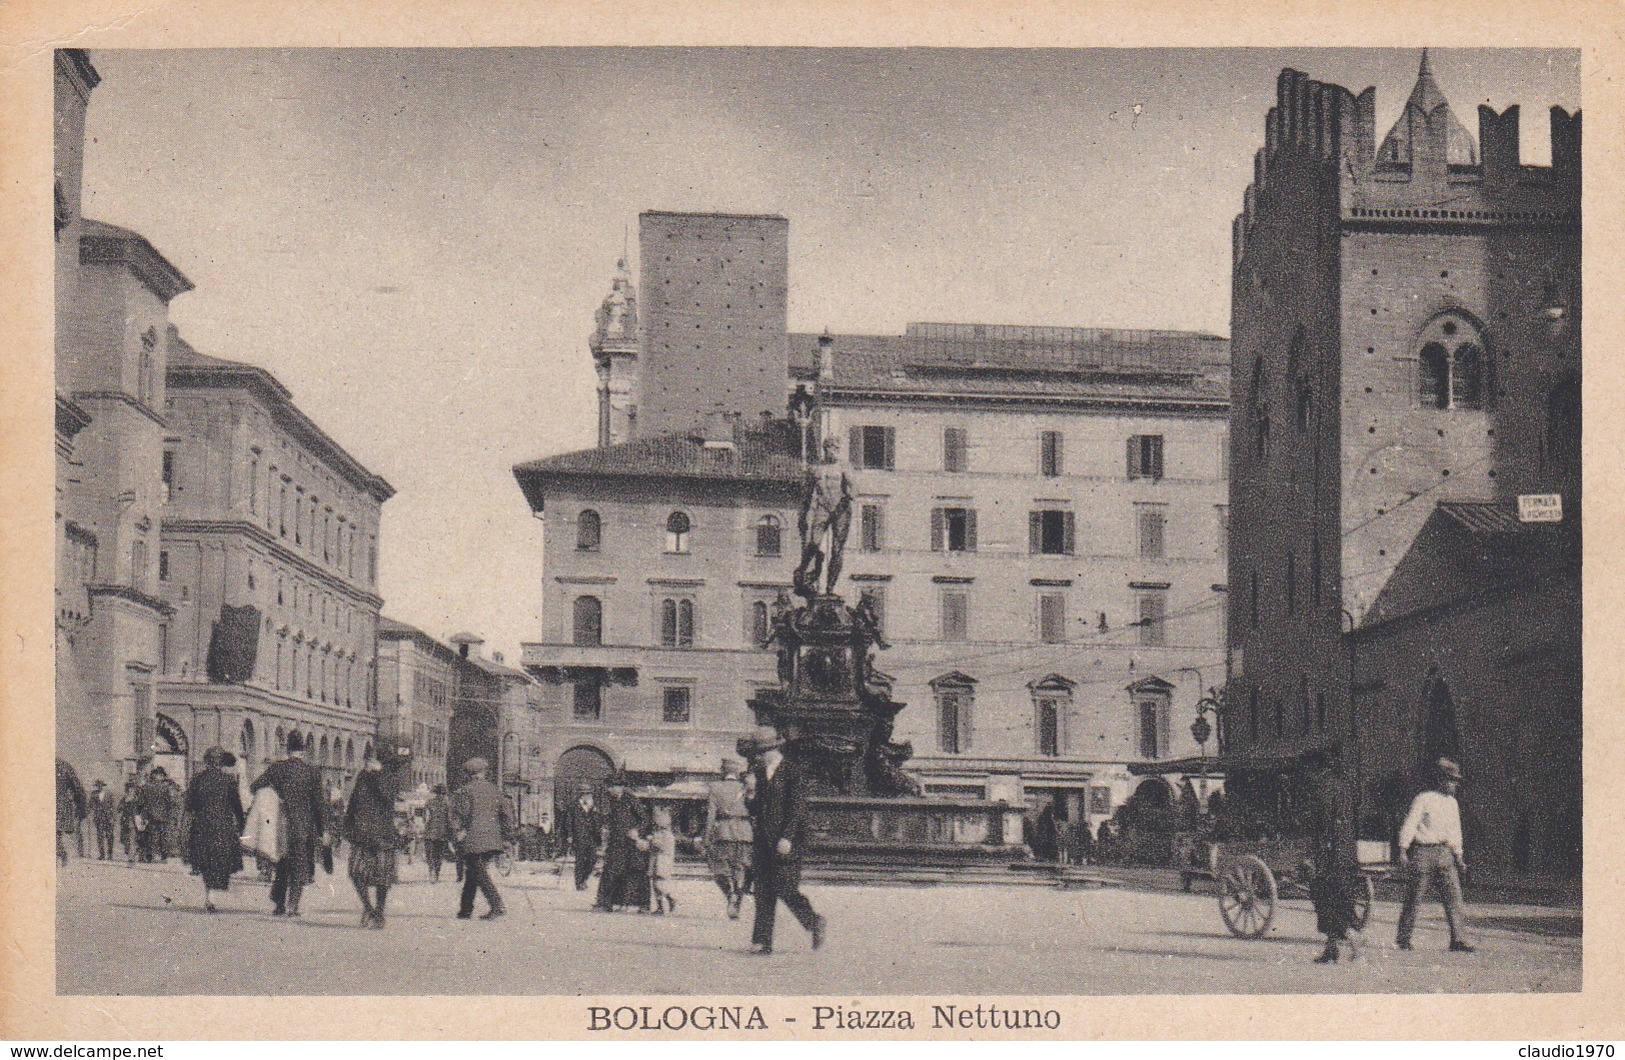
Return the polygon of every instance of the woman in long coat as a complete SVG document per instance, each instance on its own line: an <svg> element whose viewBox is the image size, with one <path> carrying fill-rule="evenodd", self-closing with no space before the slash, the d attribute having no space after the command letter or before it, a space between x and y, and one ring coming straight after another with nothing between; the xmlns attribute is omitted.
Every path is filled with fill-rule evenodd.
<svg viewBox="0 0 1625 1060"><path fill-rule="evenodd" d="M394 776L386 775L375 753L369 751L353 788L345 817L344 831L351 844L348 865L349 875L363 906L361 927L383 929L388 889L397 881L396 853L398 844L394 807L395 799Z"/></svg>
<svg viewBox="0 0 1625 1060"><path fill-rule="evenodd" d="M231 876L243 867L239 840L246 821L236 778L224 771L235 764L235 757L216 746L204 754L205 769L194 778L185 796L185 809L190 821L188 839L192 866L203 878L205 889L205 909L213 914L216 910L211 893L228 889Z"/></svg>

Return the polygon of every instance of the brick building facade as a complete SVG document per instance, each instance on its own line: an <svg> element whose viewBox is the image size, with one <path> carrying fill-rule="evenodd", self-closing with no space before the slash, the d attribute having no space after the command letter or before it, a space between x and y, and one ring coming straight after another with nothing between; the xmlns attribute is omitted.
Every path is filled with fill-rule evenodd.
<svg viewBox="0 0 1625 1060"><path fill-rule="evenodd" d="M1515 533L1516 517L1491 519L1502 530L1441 536L1423 533L1459 502L1488 505L1504 517L1525 494L1564 494L1566 526L1574 526L1578 499L1579 119L1553 107L1551 167L1521 165L1517 112L1480 108L1478 142L1453 115L1425 56L1401 117L1380 143L1376 140L1374 88L1358 94L1284 70L1234 235L1230 623L1233 670L1223 720L1225 749L1233 761L1287 759L1315 746L1339 743L1355 751L1367 831L1382 831L1388 789L1443 746L1417 718L1423 687L1425 674L1370 673L1379 657L1398 667L1419 665L1417 629L1427 629L1431 653L1465 659L1478 652L1461 621L1376 628L1421 611L1468 607L1460 585L1443 578L1413 580L1427 565L1407 562L1420 541L1454 549ZM1483 723L1449 743L1473 775L1501 758L1490 749L1506 726L1488 718L1527 715L1525 679L1512 669L1487 687L1475 677L1471 714ZM1556 650L1554 696L1578 690L1577 628ZM1466 808L1493 833L1518 816L1469 783ZM1569 745L1562 718L1578 716L1577 702L1535 722L1556 744ZM1537 539L1561 568L1560 534ZM1541 802L1553 792L1530 787L1518 801ZM1546 747L1529 753L1541 761L1564 755ZM1485 846L1505 854L1512 846L1498 836Z"/></svg>

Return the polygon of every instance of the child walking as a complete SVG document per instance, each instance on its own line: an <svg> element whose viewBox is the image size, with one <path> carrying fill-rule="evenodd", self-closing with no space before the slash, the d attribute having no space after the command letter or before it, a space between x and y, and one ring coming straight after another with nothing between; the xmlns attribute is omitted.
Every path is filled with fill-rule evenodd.
<svg viewBox="0 0 1625 1060"><path fill-rule="evenodd" d="M657 915L675 911L677 904L676 898L669 893L670 884L675 874L676 839L672 827L672 812L669 805L657 804L652 811L653 829L645 842L650 855L648 861L652 910Z"/></svg>

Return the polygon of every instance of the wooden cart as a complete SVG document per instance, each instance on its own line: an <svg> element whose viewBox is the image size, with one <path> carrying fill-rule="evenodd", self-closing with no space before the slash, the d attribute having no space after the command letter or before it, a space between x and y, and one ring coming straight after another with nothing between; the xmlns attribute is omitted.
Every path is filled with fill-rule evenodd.
<svg viewBox="0 0 1625 1060"><path fill-rule="evenodd" d="M1307 899L1313 875L1312 840L1296 838L1267 840L1207 842L1207 871L1195 866L1181 869L1187 890L1193 879L1208 878L1214 880L1221 918L1232 935L1248 939L1263 937L1273 922L1278 904L1285 899ZM1358 845L1360 876L1354 895L1354 927L1362 929L1368 921L1375 894L1375 882L1393 873L1386 842L1361 840Z"/></svg>

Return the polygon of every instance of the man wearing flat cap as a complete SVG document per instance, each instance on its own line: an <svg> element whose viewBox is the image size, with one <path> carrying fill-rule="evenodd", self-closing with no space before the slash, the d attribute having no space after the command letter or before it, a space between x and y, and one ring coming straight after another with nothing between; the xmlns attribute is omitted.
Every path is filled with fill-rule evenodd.
<svg viewBox="0 0 1625 1060"><path fill-rule="evenodd" d="M760 955L772 954L776 908L780 900L811 935L815 951L825 942L826 923L799 889L808 813L806 776L800 764L783 756L783 740L772 727L760 726L738 746L751 762L750 778L747 782L748 802L753 828L752 864L755 882L755 911L751 952Z"/></svg>
<svg viewBox="0 0 1625 1060"><path fill-rule="evenodd" d="M464 868L463 885L457 917L465 920L472 916L476 890L484 895L489 907L480 919L493 920L506 914L503 901L490 875L489 866L514 830L509 803L496 785L486 778L488 762L476 756L463 764L470 780L454 795L451 812L452 821Z"/></svg>
<svg viewBox="0 0 1625 1060"><path fill-rule="evenodd" d="M1398 925L1397 944L1400 949L1411 950L1417 907L1432 881L1436 879L1451 938L1449 949L1459 952L1473 952L1475 948L1465 940L1461 875L1465 870L1462 830L1456 793L1462 780L1462 773L1458 764L1450 758L1440 758L1435 764L1435 785L1415 796L1399 834L1399 848L1408 872L1407 889Z"/></svg>

